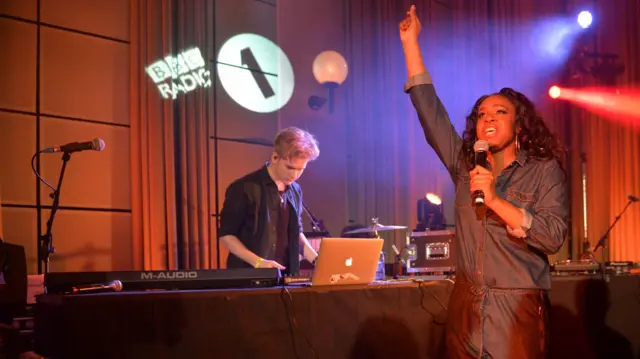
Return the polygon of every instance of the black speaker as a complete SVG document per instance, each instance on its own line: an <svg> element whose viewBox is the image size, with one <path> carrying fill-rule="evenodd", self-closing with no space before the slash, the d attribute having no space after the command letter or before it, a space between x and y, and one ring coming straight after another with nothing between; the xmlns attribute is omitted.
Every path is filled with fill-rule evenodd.
<svg viewBox="0 0 640 359"><path fill-rule="evenodd" d="M0 239L0 323L11 324L15 315L25 308L26 304L28 280L27 279L27 272L26 257L24 247L6 242Z"/></svg>

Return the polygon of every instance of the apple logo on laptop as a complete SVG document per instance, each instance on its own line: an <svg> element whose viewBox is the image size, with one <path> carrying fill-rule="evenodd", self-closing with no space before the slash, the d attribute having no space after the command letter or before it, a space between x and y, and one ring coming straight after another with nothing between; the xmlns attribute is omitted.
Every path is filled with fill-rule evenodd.
<svg viewBox="0 0 640 359"><path fill-rule="evenodd" d="M345 264L348 267L352 266L353 259L354 258L350 257L346 259Z"/></svg>

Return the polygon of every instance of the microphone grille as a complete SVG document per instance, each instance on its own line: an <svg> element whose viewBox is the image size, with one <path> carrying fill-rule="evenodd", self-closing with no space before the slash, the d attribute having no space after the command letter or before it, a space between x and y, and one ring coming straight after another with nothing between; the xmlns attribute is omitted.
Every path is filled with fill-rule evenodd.
<svg viewBox="0 0 640 359"><path fill-rule="evenodd" d="M474 151L477 152L485 152L489 150L489 144L487 141L483 140L479 140L474 143Z"/></svg>
<svg viewBox="0 0 640 359"><path fill-rule="evenodd" d="M97 139L92 140L92 149L98 151L103 151L105 148L105 144L103 140L99 138L95 138Z"/></svg>

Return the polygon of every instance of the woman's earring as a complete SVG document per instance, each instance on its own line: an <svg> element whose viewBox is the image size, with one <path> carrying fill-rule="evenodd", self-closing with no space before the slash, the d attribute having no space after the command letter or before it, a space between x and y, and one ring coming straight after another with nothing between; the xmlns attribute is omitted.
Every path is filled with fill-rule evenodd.
<svg viewBox="0 0 640 359"><path fill-rule="evenodd" d="M515 142L516 150L518 153L520 150L520 146L519 141L517 135L516 138Z"/></svg>

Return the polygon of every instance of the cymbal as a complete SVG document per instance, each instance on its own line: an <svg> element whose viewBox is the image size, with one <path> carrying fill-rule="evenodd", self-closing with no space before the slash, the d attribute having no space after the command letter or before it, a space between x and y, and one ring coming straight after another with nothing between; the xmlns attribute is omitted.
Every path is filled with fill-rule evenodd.
<svg viewBox="0 0 640 359"><path fill-rule="evenodd" d="M386 225L376 224L369 227L352 230L344 233L345 234L371 233L373 233L377 231L386 231L402 229L406 229L407 227L408 226Z"/></svg>

